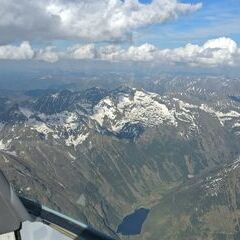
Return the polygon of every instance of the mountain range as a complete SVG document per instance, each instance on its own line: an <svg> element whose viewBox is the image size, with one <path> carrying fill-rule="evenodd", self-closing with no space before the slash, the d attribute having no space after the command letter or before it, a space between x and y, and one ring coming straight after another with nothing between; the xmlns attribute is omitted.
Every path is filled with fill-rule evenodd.
<svg viewBox="0 0 240 240"><path fill-rule="evenodd" d="M145 207L151 210L143 226L141 235L135 236L131 239L238 239L240 233L239 224L239 216L240 128L240 80L217 78L187 78L183 79L175 78L168 81L164 79L154 80L147 86L140 84L133 86L123 86L112 89L103 88L94 86L88 89L64 90L49 89L31 90L26 92L2 93L0 100L0 165L18 193L38 199L42 203L71 216L91 224L120 239L127 238L115 232L125 215L140 207Z"/></svg>

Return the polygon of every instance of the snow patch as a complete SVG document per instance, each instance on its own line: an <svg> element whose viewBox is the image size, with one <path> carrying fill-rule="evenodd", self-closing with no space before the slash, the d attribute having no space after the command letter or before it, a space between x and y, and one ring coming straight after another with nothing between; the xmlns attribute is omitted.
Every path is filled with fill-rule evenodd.
<svg viewBox="0 0 240 240"><path fill-rule="evenodd" d="M54 131L50 128L44 123L42 122L37 122L37 120L31 128L33 130L35 130L40 133L45 134L53 133Z"/></svg>
<svg viewBox="0 0 240 240"><path fill-rule="evenodd" d="M236 111L233 111L233 110L229 112L224 113L224 112L217 111L211 108L204 104L203 103L200 107L200 109L211 114L214 114L218 119L222 126L224 126L226 121L230 121L234 119L239 119L240 117L240 113Z"/></svg>
<svg viewBox="0 0 240 240"><path fill-rule="evenodd" d="M4 139L0 140L0 150L5 151L7 151L9 148L12 141L12 140L9 139L8 141L4 143L3 140Z"/></svg>
<svg viewBox="0 0 240 240"><path fill-rule="evenodd" d="M69 138L65 141L67 146L69 146L73 145L75 147L83 143L87 138L89 134L87 133L88 134L83 135L85 134L76 135L78 136L72 136L74 135L69 136Z"/></svg>
<svg viewBox="0 0 240 240"><path fill-rule="evenodd" d="M68 155L71 159L76 160L76 157L71 154L72 153L68 152Z"/></svg>
<svg viewBox="0 0 240 240"><path fill-rule="evenodd" d="M76 203L79 205L83 206L84 208L86 205L86 198L84 194L81 194Z"/></svg>
<svg viewBox="0 0 240 240"><path fill-rule="evenodd" d="M55 93L57 94L53 94L50 96L54 99L58 98L59 97L59 93Z"/></svg>
<svg viewBox="0 0 240 240"><path fill-rule="evenodd" d="M233 127L234 128L240 127L240 122L238 122L234 124Z"/></svg>
<svg viewBox="0 0 240 240"><path fill-rule="evenodd" d="M25 117L30 118L34 113L30 110L26 108L20 107L19 109L20 111Z"/></svg>

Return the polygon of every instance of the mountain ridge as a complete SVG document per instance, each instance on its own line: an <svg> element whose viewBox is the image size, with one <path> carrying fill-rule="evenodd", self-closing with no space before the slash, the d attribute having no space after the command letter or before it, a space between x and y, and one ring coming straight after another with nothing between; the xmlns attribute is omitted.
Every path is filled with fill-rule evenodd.
<svg viewBox="0 0 240 240"><path fill-rule="evenodd" d="M1 111L9 113L6 121L1 121L0 130L0 159L1 167L13 183L19 193L35 197L45 204L96 226L117 237L115 232L124 215L141 205L153 208L166 195L179 186L187 186L188 181L193 181L203 174L211 174L211 170L232 162L240 155L239 147L240 139L238 124L240 123L240 110L236 102L229 98L205 100L193 99L185 94L176 94L162 95L141 89L121 87L113 90L94 88L87 90L74 92L70 91L56 91L37 96L27 96L15 106L15 101L10 98L5 101ZM14 116L25 116L18 118Z"/></svg>

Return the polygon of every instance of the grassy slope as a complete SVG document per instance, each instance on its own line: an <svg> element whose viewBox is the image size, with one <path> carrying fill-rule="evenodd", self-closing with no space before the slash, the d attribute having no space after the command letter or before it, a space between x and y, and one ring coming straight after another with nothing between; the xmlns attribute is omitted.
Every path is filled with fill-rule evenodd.
<svg viewBox="0 0 240 240"><path fill-rule="evenodd" d="M230 173L225 177L218 190L217 195L211 195L207 194L206 189L203 187L205 183L201 182L195 183L181 188L168 194L154 207L153 207L147 220L144 225L141 237L141 239L162 240L235 240L240 239L239 230L240 209L239 208L239 181L238 177L240 172L238 169Z"/></svg>

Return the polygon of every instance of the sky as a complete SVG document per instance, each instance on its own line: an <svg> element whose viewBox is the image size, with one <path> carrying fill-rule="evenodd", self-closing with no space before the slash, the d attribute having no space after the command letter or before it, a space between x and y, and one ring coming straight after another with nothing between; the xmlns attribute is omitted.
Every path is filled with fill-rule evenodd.
<svg viewBox="0 0 240 240"><path fill-rule="evenodd" d="M183 65L189 68L201 67L205 68L236 67L240 65L240 51L239 47L240 37L240 13L240 0L134 0L44 0L40 1L28 0L0 0L0 33L0 60L37 61L44 61L51 64L60 61L81 60L125 62L151 62L155 64L172 66Z"/></svg>
<svg viewBox="0 0 240 240"><path fill-rule="evenodd" d="M240 0L204 0L200 2L204 5L201 9L193 14L180 18L176 21L171 21L166 24L155 24L144 29L141 34L139 38L135 40L139 43L148 42L154 43L153 44L163 48L173 47L179 47L188 43L201 44L210 39L222 37L227 37L231 38L237 42L240 42L240 28L239 24L240 20ZM200 1L183 1L186 3L196 3ZM142 2L151 2L146 0L142 0Z"/></svg>

